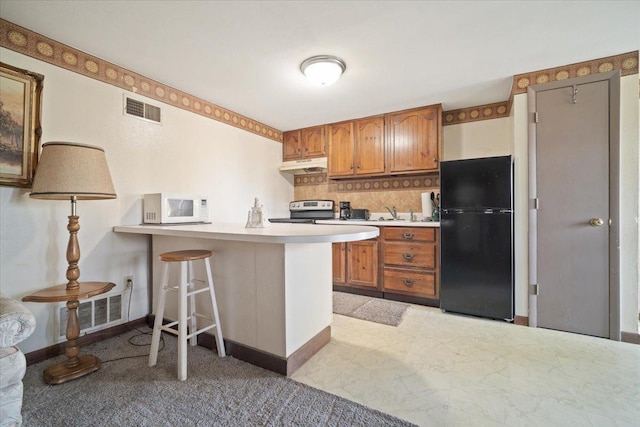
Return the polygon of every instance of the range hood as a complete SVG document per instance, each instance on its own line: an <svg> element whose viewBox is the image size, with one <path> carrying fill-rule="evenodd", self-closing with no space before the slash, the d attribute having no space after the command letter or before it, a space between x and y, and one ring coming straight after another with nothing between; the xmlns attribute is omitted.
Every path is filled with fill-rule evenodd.
<svg viewBox="0 0 640 427"><path fill-rule="evenodd" d="M297 160L283 162L280 171L282 172L294 174L322 173L327 171L327 157L320 157L322 158L317 158Z"/></svg>

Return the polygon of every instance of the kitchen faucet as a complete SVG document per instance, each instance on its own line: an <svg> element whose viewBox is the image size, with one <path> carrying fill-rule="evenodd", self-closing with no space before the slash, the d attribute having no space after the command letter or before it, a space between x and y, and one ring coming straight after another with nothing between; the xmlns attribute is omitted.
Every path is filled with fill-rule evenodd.
<svg viewBox="0 0 640 427"><path fill-rule="evenodd" d="M398 220L398 214L395 206L393 206L391 210L388 206L383 206L383 208L388 210L394 220Z"/></svg>

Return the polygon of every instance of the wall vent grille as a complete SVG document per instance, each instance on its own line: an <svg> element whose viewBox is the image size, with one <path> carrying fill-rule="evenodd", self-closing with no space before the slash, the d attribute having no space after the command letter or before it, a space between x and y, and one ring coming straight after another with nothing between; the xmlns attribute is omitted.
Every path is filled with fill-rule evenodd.
<svg viewBox="0 0 640 427"><path fill-rule="evenodd" d="M159 107L134 99L125 96L125 100L124 111L125 115L147 120L156 123L161 123L161 110Z"/></svg>
<svg viewBox="0 0 640 427"><path fill-rule="evenodd" d="M126 321L127 314L123 303L127 290L117 294L101 295L81 302L78 307L78 315L80 327L80 336L96 331L120 324ZM56 340L58 342L66 340L66 330L68 318L68 310L65 303L61 303L57 308L56 313L56 318L58 326Z"/></svg>

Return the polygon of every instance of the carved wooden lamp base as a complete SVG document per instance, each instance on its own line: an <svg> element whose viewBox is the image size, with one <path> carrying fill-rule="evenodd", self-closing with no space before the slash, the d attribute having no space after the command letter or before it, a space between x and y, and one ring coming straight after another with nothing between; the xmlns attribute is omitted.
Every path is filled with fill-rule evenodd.
<svg viewBox="0 0 640 427"><path fill-rule="evenodd" d="M68 341L65 353L68 359L64 362L51 366L44 371L44 379L49 384L58 384L75 379L99 369L101 365L99 359L94 356L88 355L80 356L80 348L78 341L80 329L77 311L80 300L87 299L110 291L116 284L108 282L78 282L79 274L78 262L80 258L80 251L77 238L77 233L79 229L78 216L75 215L75 209L71 209L73 214L69 218L68 228L70 235L67 251L67 259L69 264L66 275L69 283L47 288L30 295L23 297L22 301L46 303L67 301L68 317L66 332L66 337Z"/></svg>
<svg viewBox="0 0 640 427"><path fill-rule="evenodd" d="M52 385L60 384L83 376L96 371L100 369L101 363L99 359L92 355L82 355L78 357L79 363L75 366L69 368L69 361L64 361L46 368L43 375L46 383Z"/></svg>
<svg viewBox="0 0 640 427"><path fill-rule="evenodd" d="M86 299L105 293L115 287L115 283L103 282L78 282L78 287L74 289L68 289L68 285L61 285L50 287L24 297L22 301L29 302L43 302L41 303L67 301L68 317L66 335L68 341L65 353L68 359L63 362L48 367L44 372L45 383L54 385L78 378L95 371L99 369L101 365L100 361L97 357L90 355L80 355L80 348L78 341L80 330L77 313L77 308L79 304L79 300Z"/></svg>

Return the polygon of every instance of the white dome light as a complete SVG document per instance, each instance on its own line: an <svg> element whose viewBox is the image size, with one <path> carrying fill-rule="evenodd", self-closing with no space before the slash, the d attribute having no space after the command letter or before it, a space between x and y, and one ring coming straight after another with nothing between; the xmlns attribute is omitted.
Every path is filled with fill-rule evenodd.
<svg viewBox="0 0 640 427"><path fill-rule="evenodd" d="M338 57L325 55L320 55L309 58L302 62L300 69L305 76L314 83L325 86L335 83L346 69L346 65L344 61Z"/></svg>

